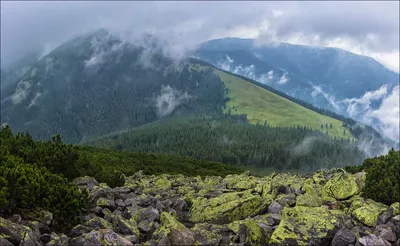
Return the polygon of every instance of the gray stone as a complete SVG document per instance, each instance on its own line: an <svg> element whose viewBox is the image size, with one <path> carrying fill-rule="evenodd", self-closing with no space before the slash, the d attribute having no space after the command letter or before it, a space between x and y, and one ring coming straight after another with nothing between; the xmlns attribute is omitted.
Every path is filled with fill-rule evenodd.
<svg viewBox="0 0 400 246"><path fill-rule="evenodd" d="M193 232L187 229L183 229L181 230L171 230L169 234L167 235L168 241L169 241L171 245L194 245L195 243Z"/></svg>
<svg viewBox="0 0 400 246"><path fill-rule="evenodd" d="M3 246L14 246L14 244L9 241L8 240L4 238L0 238L0 245Z"/></svg>
<svg viewBox="0 0 400 246"><path fill-rule="evenodd" d="M19 214L15 214L13 215L7 219L15 223L20 224L22 220L21 216Z"/></svg>
<svg viewBox="0 0 400 246"><path fill-rule="evenodd" d="M134 244L136 244L140 242L140 237L136 235L127 235L123 237L128 240Z"/></svg>
<svg viewBox="0 0 400 246"><path fill-rule="evenodd" d="M84 235L77 237L74 238L70 240L69 245L124 245L129 246L133 245L133 243L129 241L129 240L109 229L102 229L97 231L93 231Z"/></svg>
<svg viewBox="0 0 400 246"><path fill-rule="evenodd" d="M397 238L396 239L396 235L392 230L392 228L386 225L378 225L375 230L376 234L381 238L390 242L395 242Z"/></svg>
<svg viewBox="0 0 400 246"><path fill-rule="evenodd" d="M141 211L139 219L139 221L145 220L149 220L147 221L152 222L156 220L159 220L160 216L160 214L158 210L152 207L149 207Z"/></svg>
<svg viewBox="0 0 400 246"><path fill-rule="evenodd" d="M80 189L85 188L89 190L92 190L94 187L99 185L99 184L94 178L87 176L83 177L79 177L73 180L72 183L76 184Z"/></svg>
<svg viewBox="0 0 400 246"><path fill-rule="evenodd" d="M332 241L331 246L347 246L347 245L355 243L356 239L355 235L348 229L346 228L342 228L336 233Z"/></svg>
<svg viewBox="0 0 400 246"><path fill-rule="evenodd" d="M273 214L276 214L281 212L282 211L284 207L282 205L275 201L273 201L268 207L268 211Z"/></svg>
<svg viewBox="0 0 400 246"><path fill-rule="evenodd" d="M40 235L38 234L30 228L26 226L18 224L0 217L0 235L12 243L18 245L20 244L25 245L29 244L36 245L40 245Z"/></svg>
<svg viewBox="0 0 400 246"><path fill-rule="evenodd" d="M46 233L44 235L43 233L40 237L41 242L43 242L45 244L49 243L51 240L51 235Z"/></svg>
<svg viewBox="0 0 400 246"><path fill-rule="evenodd" d="M366 246L377 246L375 245L384 246L390 246L391 244L387 241L381 238L379 238L375 235L374 234L370 234L370 235L359 238L358 241L361 245Z"/></svg>
<svg viewBox="0 0 400 246"><path fill-rule="evenodd" d="M74 227L70 230L69 236L73 238L76 237L80 236L91 231L92 229L90 227L82 225L78 225Z"/></svg>
<svg viewBox="0 0 400 246"><path fill-rule="evenodd" d="M102 218L98 217L95 217L85 223L85 227L86 226L93 228L97 230L102 229L113 229L113 225L109 222L106 220Z"/></svg>

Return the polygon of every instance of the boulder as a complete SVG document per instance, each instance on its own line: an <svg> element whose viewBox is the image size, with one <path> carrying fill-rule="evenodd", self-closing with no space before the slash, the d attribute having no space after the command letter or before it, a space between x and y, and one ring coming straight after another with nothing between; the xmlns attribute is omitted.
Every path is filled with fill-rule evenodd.
<svg viewBox="0 0 400 246"><path fill-rule="evenodd" d="M393 209L393 215L400 215L400 202L396 202L394 203L389 207Z"/></svg>
<svg viewBox="0 0 400 246"><path fill-rule="evenodd" d="M284 207L282 205L275 201L273 201L268 207L268 211L271 213L280 213L283 209Z"/></svg>
<svg viewBox="0 0 400 246"><path fill-rule="evenodd" d="M120 233L128 235L134 235L139 236L140 234L135 220L131 218L130 220L127 220L123 218L121 214L114 214L112 215L113 219L113 223L115 227Z"/></svg>
<svg viewBox="0 0 400 246"><path fill-rule="evenodd" d="M50 236L50 241L45 245L48 246L61 246L68 245L68 244L70 240L66 235L62 234L59 235L53 232Z"/></svg>
<svg viewBox="0 0 400 246"><path fill-rule="evenodd" d="M11 216L7 219L15 223L20 224L22 220L22 218L19 214L15 214Z"/></svg>
<svg viewBox="0 0 400 246"><path fill-rule="evenodd" d="M190 219L194 222L202 222L227 223L237 220L243 219L247 217L256 215L267 206L269 205L270 201L264 203L265 199L262 199L260 195L256 194L255 195L247 193L233 192L231 193L227 193L215 198L207 199L199 197L193 200Z"/></svg>
<svg viewBox="0 0 400 246"><path fill-rule="evenodd" d="M379 237L387 241L391 242L395 242L397 238L395 233L393 232L392 228L386 225L378 225L375 229L375 234Z"/></svg>
<svg viewBox="0 0 400 246"><path fill-rule="evenodd" d="M150 183L149 180L143 179L141 179L141 183L140 186L143 190L143 192L147 194L156 193L163 191L167 191L171 190L172 184L170 180L168 179L166 175L160 175L155 181Z"/></svg>
<svg viewBox="0 0 400 246"><path fill-rule="evenodd" d="M296 200L296 206L301 206L314 207L318 207L322 205L322 200L321 198L314 195L312 195L308 193L307 193L303 195L299 195Z"/></svg>
<svg viewBox="0 0 400 246"><path fill-rule="evenodd" d="M381 203L376 202L370 199L367 199L361 206L356 209L351 213L353 217L354 217L364 224L371 227L375 226L379 215L383 212L387 210L387 206Z"/></svg>
<svg viewBox="0 0 400 246"><path fill-rule="evenodd" d="M195 241L194 238L194 233L189 230L172 215L166 212L162 212L160 218L161 223L159 228L153 233L153 239L160 240L158 244L162 244L160 241L165 241L169 244L174 245L193 245Z"/></svg>
<svg viewBox="0 0 400 246"><path fill-rule="evenodd" d="M390 246L391 244L385 240L376 236L377 235L372 234L371 235L365 236L358 239L358 241L361 245L366 246L373 246L377 245L382 246Z"/></svg>
<svg viewBox="0 0 400 246"><path fill-rule="evenodd" d="M81 189L85 188L89 190L89 191L93 189L94 187L99 185L99 184L94 178L87 176L83 176L85 177L79 177L74 179L74 180L71 182L75 184Z"/></svg>
<svg viewBox="0 0 400 246"><path fill-rule="evenodd" d="M8 239L2 238L0 236L0 245L3 246L14 246L14 244L7 240Z"/></svg>
<svg viewBox="0 0 400 246"><path fill-rule="evenodd" d="M343 170L339 172L335 173L333 177L327 181L325 185L323 187L321 193L323 197L329 197L333 198L337 200L341 200L346 199L355 195L359 193L360 189L355 180L355 177L352 175Z"/></svg>
<svg viewBox="0 0 400 246"><path fill-rule="evenodd" d="M46 233L44 235L43 233L40 237L40 241L44 243L45 244L49 243L51 240L51 235Z"/></svg>
<svg viewBox="0 0 400 246"><path fill-rule="evenodd" d="M93 229L87 226L82 225L78 225L74 227L73 227L69 233L69 236L73 238L76 237L80 236L91 231Z"/></svg>
<svg viewBox="0 0 400 246"><path fill-rule="evenodd" d="M8 241L14 244L19 245L41 245L40 240L40 234L38 234L30 228L26 226L19 224L13 222L0 217L0 237L4 239L5 239L4 242Z"/></svg>
<svg viewBox="0 0 400 246"><path fill-rule="evenodd" d="M76 237L70 240L69 245L120 245L129 246L133 245L133 243L127 239L120 235L109 229L102 229L100 230L91 232L78 237Z"/></svg>
<svg viewBox="0 0 400 246"><path fill-rule="evenodd" d="M356 237L350 230L346 228L342 228L336 233L332 241L331 246L346 246L352 244L354 244L356 241Z"/></svg>
<svg viewBox="0 0 400 246"><path fill-rule="evenodd" d="M298 206L291 208L285 207L282 214L282 220L272 235L269 244L290 244L297 241L300 244L307 244L311 239L316 240L322 239L327 240L332 239L344 215L342 211L329 210L323 207L309 207Z"/></svg>
<svg viewBox="0 0 400 246"><path fill-rule="evenodd" d="M246 175L248 174L246 173L238 175L227 175L225 179L223 180L226 182L226 186L228 189L243 190L251 189L256 187L256 183L254 179L254 177Z"/></svg>
<svg viewBox="0 0 400 246"><path fill-rule="evenodd" d="M109 199L101 197L97 200L96 205L96 206L100 207L105 208L115 209L116 207L114 200Z"/></svg>
<svg viewBox="0 0 400 246"><path fill-rule="evenodd" d="M97 230L102 229L112 229L114 228L112 224L106 220L102 218L98 217L95 217L91 219L84 224L86 226L93 228Z"/></svg>
<svg viewBox="0 0 400 246"><path fill-rule="evenodd" d="M148 220L150 222L152 222L156 220L159 220L160 216L160 214L158 210L150 206L150 207L141 210L140 213L139 217L139 221Z"/></svg>
<svg viewBox="0 0 400 246"><path fill-rule="evenodd" d="M23 215L24 218L28 220L35 221L48 225L50 225L53 219L53 215L51 212L44 210L32 210L34 211L25 212Z"/></svg>

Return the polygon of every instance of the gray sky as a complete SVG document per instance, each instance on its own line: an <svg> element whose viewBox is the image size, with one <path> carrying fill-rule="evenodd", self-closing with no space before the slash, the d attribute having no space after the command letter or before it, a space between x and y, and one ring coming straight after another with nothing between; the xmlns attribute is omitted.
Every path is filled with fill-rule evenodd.
<svg viewBox="0 0 400 246"><path fill-rule="evenodd" d="M145 32L149 32L170 41L172 51L179 55L199 43L212 38L229 37L243 37L258 38L260 42L281 41L293 43L329 46L342 48L360 54L371 56L393 70L399 72L399 1L385 2L346 2L191 2L112 2L98 1L50 2L46 1L36 2L5 2L1 1L1 58L3 66L32 49L39 49L46 52L75 35L97 28L105 28L120 33L129 33L134 36Z"/></svg>

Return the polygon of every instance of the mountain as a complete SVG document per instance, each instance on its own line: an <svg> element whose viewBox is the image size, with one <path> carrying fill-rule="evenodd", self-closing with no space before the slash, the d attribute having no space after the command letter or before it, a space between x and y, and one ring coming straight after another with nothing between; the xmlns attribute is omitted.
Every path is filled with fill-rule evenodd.
<svg viewBox="0 0 400 246"><path fill-rule="evenodd" d="M357 55L340 49L294 45L286 43L271 43L262 45L253 39L225 38L204 42L191 56L206 61L220 68L249 78L268 85L291 96L305 101L318 107L328 109L344 115L349 116L373 125L383 133L389 126L375 117L365 117L371 111L379 108L383 100L392 92L399 82L399 74L391 71L370 57ZM394 136L387 136L396 140Z"/></svg>
<svg viewBox="0 0 400 246"><path fill-rule="evenodd" d="M7 124L16 132L28 131L36 139L47 139L59 132L68 143L86 143L103 136L112 135L121 135L132 130L137 131L142 126L157 126L155 131L164 132L163 128L151 123L163 122L175 129L172 119L202 122L202 118L207 118L206 124L218 122L225 128L248 131L240 126L243 122L262 125L254 132L266 130L266 141L271 143L269 147L276 159L287 152L279 151L282 146L288 151L312 136L312 142L306 141L307 155L302 157L297 156L287 168L298 168L310 160L309 170L319 167L325 152L335 153L342 156L336 161L327 161L324 165L333 166L344 158L343 165L359 162L367 155L376 155L387 150L386 146L380 136L367 127L361 127L357 122L326 110L322 110L278 91L267 85L222 70L212 65L196 59L175 60L165 55L158 40L151 36L144 37L150 44L145 46L121 40L103 29L68 41L34 63L24 75L1 91L1 124ZM214 156L200 155L205 159L222 161L230 157L229 163L247 165L253 158L262 166L274 163L284 163L283 159L275 162L256 146L257 142L245 141L246 134L232 133L236 140L249 143L247 151L232 157L228 153ZM198 135L190 140L190 134L176 134L181 139L203 142L198 139ZM319 145L325 146L326 151L311 153L307 150L315 148ZM196 157L196 150L193 148L186 153L177 153ZM157 143L156 138L148 136L148 143ZM163 149L168 153L174 153L173 149ZM281 130L284 126L293 130ZM235 124L226 123L227 119ZM348 147L348 156L344 151ZM286 140L279 142L281 138Z"/></svg>

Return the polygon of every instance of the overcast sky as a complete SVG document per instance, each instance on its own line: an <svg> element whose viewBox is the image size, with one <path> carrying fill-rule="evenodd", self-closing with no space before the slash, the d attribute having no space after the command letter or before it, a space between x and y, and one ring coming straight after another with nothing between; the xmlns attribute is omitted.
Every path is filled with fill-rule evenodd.
<svg viewBox="0 0 400 246"><path fill-rule="evenodd" d="M148 32L171 41L174 51L181 53L201 42L215 38L228 37L258 38L260 42L279 41L294 43L339 47L360 54L371 56L393 70L399 72L399 1L383 2L315 2L150 2L113 2L97 1L51 2L47 1L35 2L8 2L1 1L1 58L3 65L22 55L32 49L49 50L75 35L97 28L106 28L114 31L138 34Z"/></svg>

